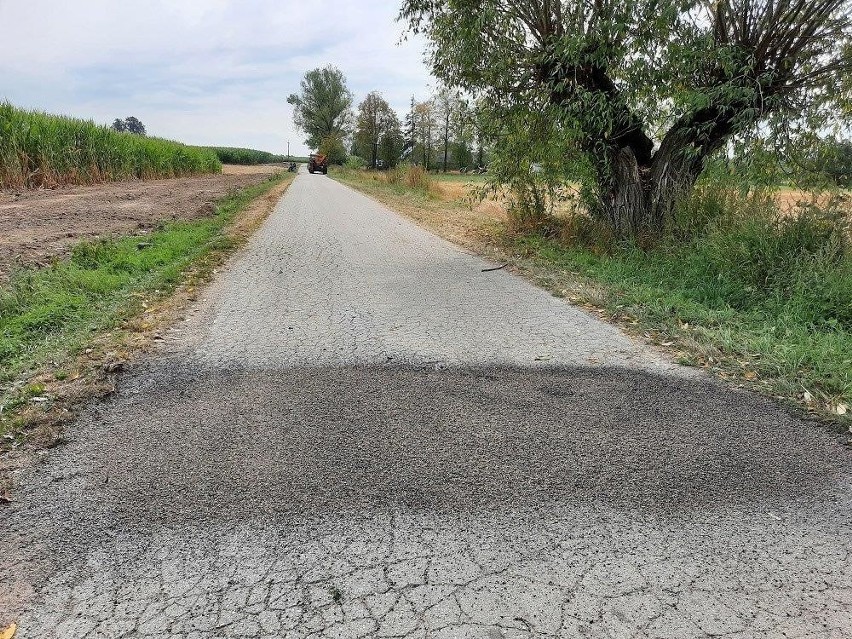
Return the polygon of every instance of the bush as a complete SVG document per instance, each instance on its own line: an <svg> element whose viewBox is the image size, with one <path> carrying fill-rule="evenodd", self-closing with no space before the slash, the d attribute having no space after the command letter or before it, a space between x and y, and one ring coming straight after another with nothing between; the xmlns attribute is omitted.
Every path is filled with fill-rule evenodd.
<svg viewBox="0 0 852 639"><path fill-rule="evenodd" d="M646 250L630 244L602 249L599 230L588 216L577 214L566 221L557 239L531 235L512 237L514 249L530 253L548 266L590 278L599 292L593 303L608 307L615 316L630 316L659 331L689 354L690 361L761 379L767 391L801 399L804 389L819 399L820 405L829 409L841 403L852 405L852 258L849 217L840 199L804 207L791 214L781 213L764 193L741 193L731 189L714 197L705 192L703 209L682 212L681 232L688 228L688 241L670 234Z"/></svg>
<svg viewBox="0 0 852 639"><path fill-rule="evenodd" d="M829 177L836 186L843 188L852 188L852 141L846 140L835 140L831 139L826 141L821 149L817 153L817 169Z"/></svg>
<svg viewBox="0 0 852 639"><path fill-rule="evenodd" d="M852 256L850 219L844 198L827 199L821 205L809 204L791 212L780 211L771 192L760 190L746 192L713 184L702 187L677 212L667 234L648 247L627 246L613 249L605 228L581 212L553 222L559 229L526 227L519 230L547 237L556 236L561 244L599 254L608 252L615 261L624 259L639 269L638 279L674 290L681 290L691 300L717 308L762 313L769 317L785 316L816 330L852 329ZM516 215L515 226L524 220Z"/></svg>
<svg viewBox="0 0 852 639"><path fill-rule="evenodd" d="M319 153L326 155L329 163L341 166L346 162L347 154L342 139L334 135L329 135L322 140L318 149Z"/></svg>
<svg viewBox="0 0 852 639"><path fill-rule="evenodd" d="M432 183L432 179L424 168L414 165L410 165L399 166L392 169L387 172L387 181L392 184L398 184L410 188L427 190Z"/></svg>
<svg viewBox="0 0 852 639"><path fill-rule="evenodd" d="M407 164L392 168L382 174L382 179L391 184L419 191L428 196L433 197L440 197L442 190L439 183L436 182L422 166Z"/></svg>
<svg viewBox="0 0 852 639"><path fill-rule="evenodd" d="M721 219L723 225L735 220L752 219L769 219L777 216L778 211L771 191L767 189L754 189L744 190L725 176L720 174L704 181L695 187L691 195L675 207L665 232L665 238L668 242L683 243L691 241L706 231L710 223L718 223Z"/></svg>
<svg viewBox="0 0 852 639"><path fill-rule="evenodd" d="M511 181L508 196L509 231L516 233L533 233L548 237L562 235L565 230L566 220L556 218L557 207L569 199L566 189L555 182L541 178L531 171L529 174L517 176ZM593 221L584 216L583 223L588 222L590 226ZM581 221L579 217L574 216L577 222Z"/></svg>
<svg viewBox="0 0 852 639"><path fill-rule="evenodd" d="M849 223L845 214L832 206L820 207L810 206L790 215L771 214L753 215L728 214L710 227L705 235L693 244L693 249L716 279L718 288L725 292L725 301L734 308L747 309L771 299L773 305L793 313L816 328L840 326L852 331L852 259L849 248Z"/></svg>

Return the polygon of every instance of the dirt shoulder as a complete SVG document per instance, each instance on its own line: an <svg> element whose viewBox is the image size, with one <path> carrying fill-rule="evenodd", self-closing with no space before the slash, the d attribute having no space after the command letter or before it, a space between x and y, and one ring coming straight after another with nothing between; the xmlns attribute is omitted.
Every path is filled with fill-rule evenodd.
<svg viewBox="0 0 852 639"><path fill-rule="evenodd" d="M6 383L0 383L0 505L10 500L15 473L42 455L44 449L61 443L65 424L74 419L78 408L97 398L107 396L115 391L116 377L125 365L159 342L165 329L183 316L186 308L232 253L240 247L264 221L293 180L293 174L284 174L276 180L258 180L258 184L238 191L219 199L216 205L222 226L218 226L214 236L205 240L188 265L184 266L178 282L164 285L157 277L141 280L129 290L115 290L113 304L104 304L104 313L94 318L91 329L71 333L45 353L34 353L28 366ZM180 234L167 228L150 236L152 241L170 242L169 233ZM159 266L160 270L167 270L175 265L168 263ZM197 225L210 224L208 220L199 220ZM163 200L163 206L168 208L169 200Z"/></svg>
<svg viewBox="0 0 852 639"><path fill-rule="evenodd" d="M124 181L91 186L25 191L0 191L0 283L8 278L10 273L17 268L47 265L56 258L67 255L72 246L83 240L144 233L165 221L199 219L213 212L214 203L234 190L260 183L282 167L272 165L250 166L226 166L221 174L184 178L143 181Z"/></svg>

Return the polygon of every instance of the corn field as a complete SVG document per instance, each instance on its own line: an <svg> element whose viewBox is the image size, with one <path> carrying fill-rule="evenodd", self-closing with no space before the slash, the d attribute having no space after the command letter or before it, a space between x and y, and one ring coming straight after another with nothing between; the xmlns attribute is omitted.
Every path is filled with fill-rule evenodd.
<svg viewBox="0 0 852 639"><path fill-rule="evenodd" d="M277 155L264 151L244 148L226 147L206 147L215 152L222 163L226 164L249 165L254 165L284 162L286 158L282 155Z"/></svg>
<svg viewBox="0 0 852 639"><path fill-rule="evenodd" d="M221 164L215 151L188 146L172 141L117 132L93 122L19 109L6 102L0 104L0 188L34 188L73 184L90 184L132 178L150 179L182 176L221 171Z"/></svg>

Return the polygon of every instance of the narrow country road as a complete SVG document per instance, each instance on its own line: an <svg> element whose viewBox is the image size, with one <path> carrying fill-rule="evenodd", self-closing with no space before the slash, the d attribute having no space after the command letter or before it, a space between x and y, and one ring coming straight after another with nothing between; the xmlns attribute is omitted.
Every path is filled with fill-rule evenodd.
<svg viewBox="0 0 852 639"><path fill-rule="evenodd" d="M0 621L18 620L18 639L292 637L430 637L451 639L545 637L817 637L852 638L852 457L834 436L755 396L727 388L689 369L678 368L620 332L504 271L481 272L489 266L324 176L299 175L268 221L156 353L124 374L116 397L90 408L67 433L68 441L22 479L13 506L0 511Z"/></svg>

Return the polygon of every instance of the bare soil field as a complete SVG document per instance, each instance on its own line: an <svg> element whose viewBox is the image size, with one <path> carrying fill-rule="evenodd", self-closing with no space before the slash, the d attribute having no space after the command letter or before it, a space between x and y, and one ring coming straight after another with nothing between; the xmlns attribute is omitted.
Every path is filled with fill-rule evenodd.
<svg viewBox="0 0 852 639"><path fill-rule="evenodd" d="M283 167L271 165L251 166L226 166L221 174L194 177L144 181L124 181L91 186L25 191L0 191L0 282L7 279L12 271L22 267L47 265L53 260L68 253L71 247L82 240L133 233L144 233L164 221L197 219L213 212L214 202L231 191L258 183Z"/></svg>

